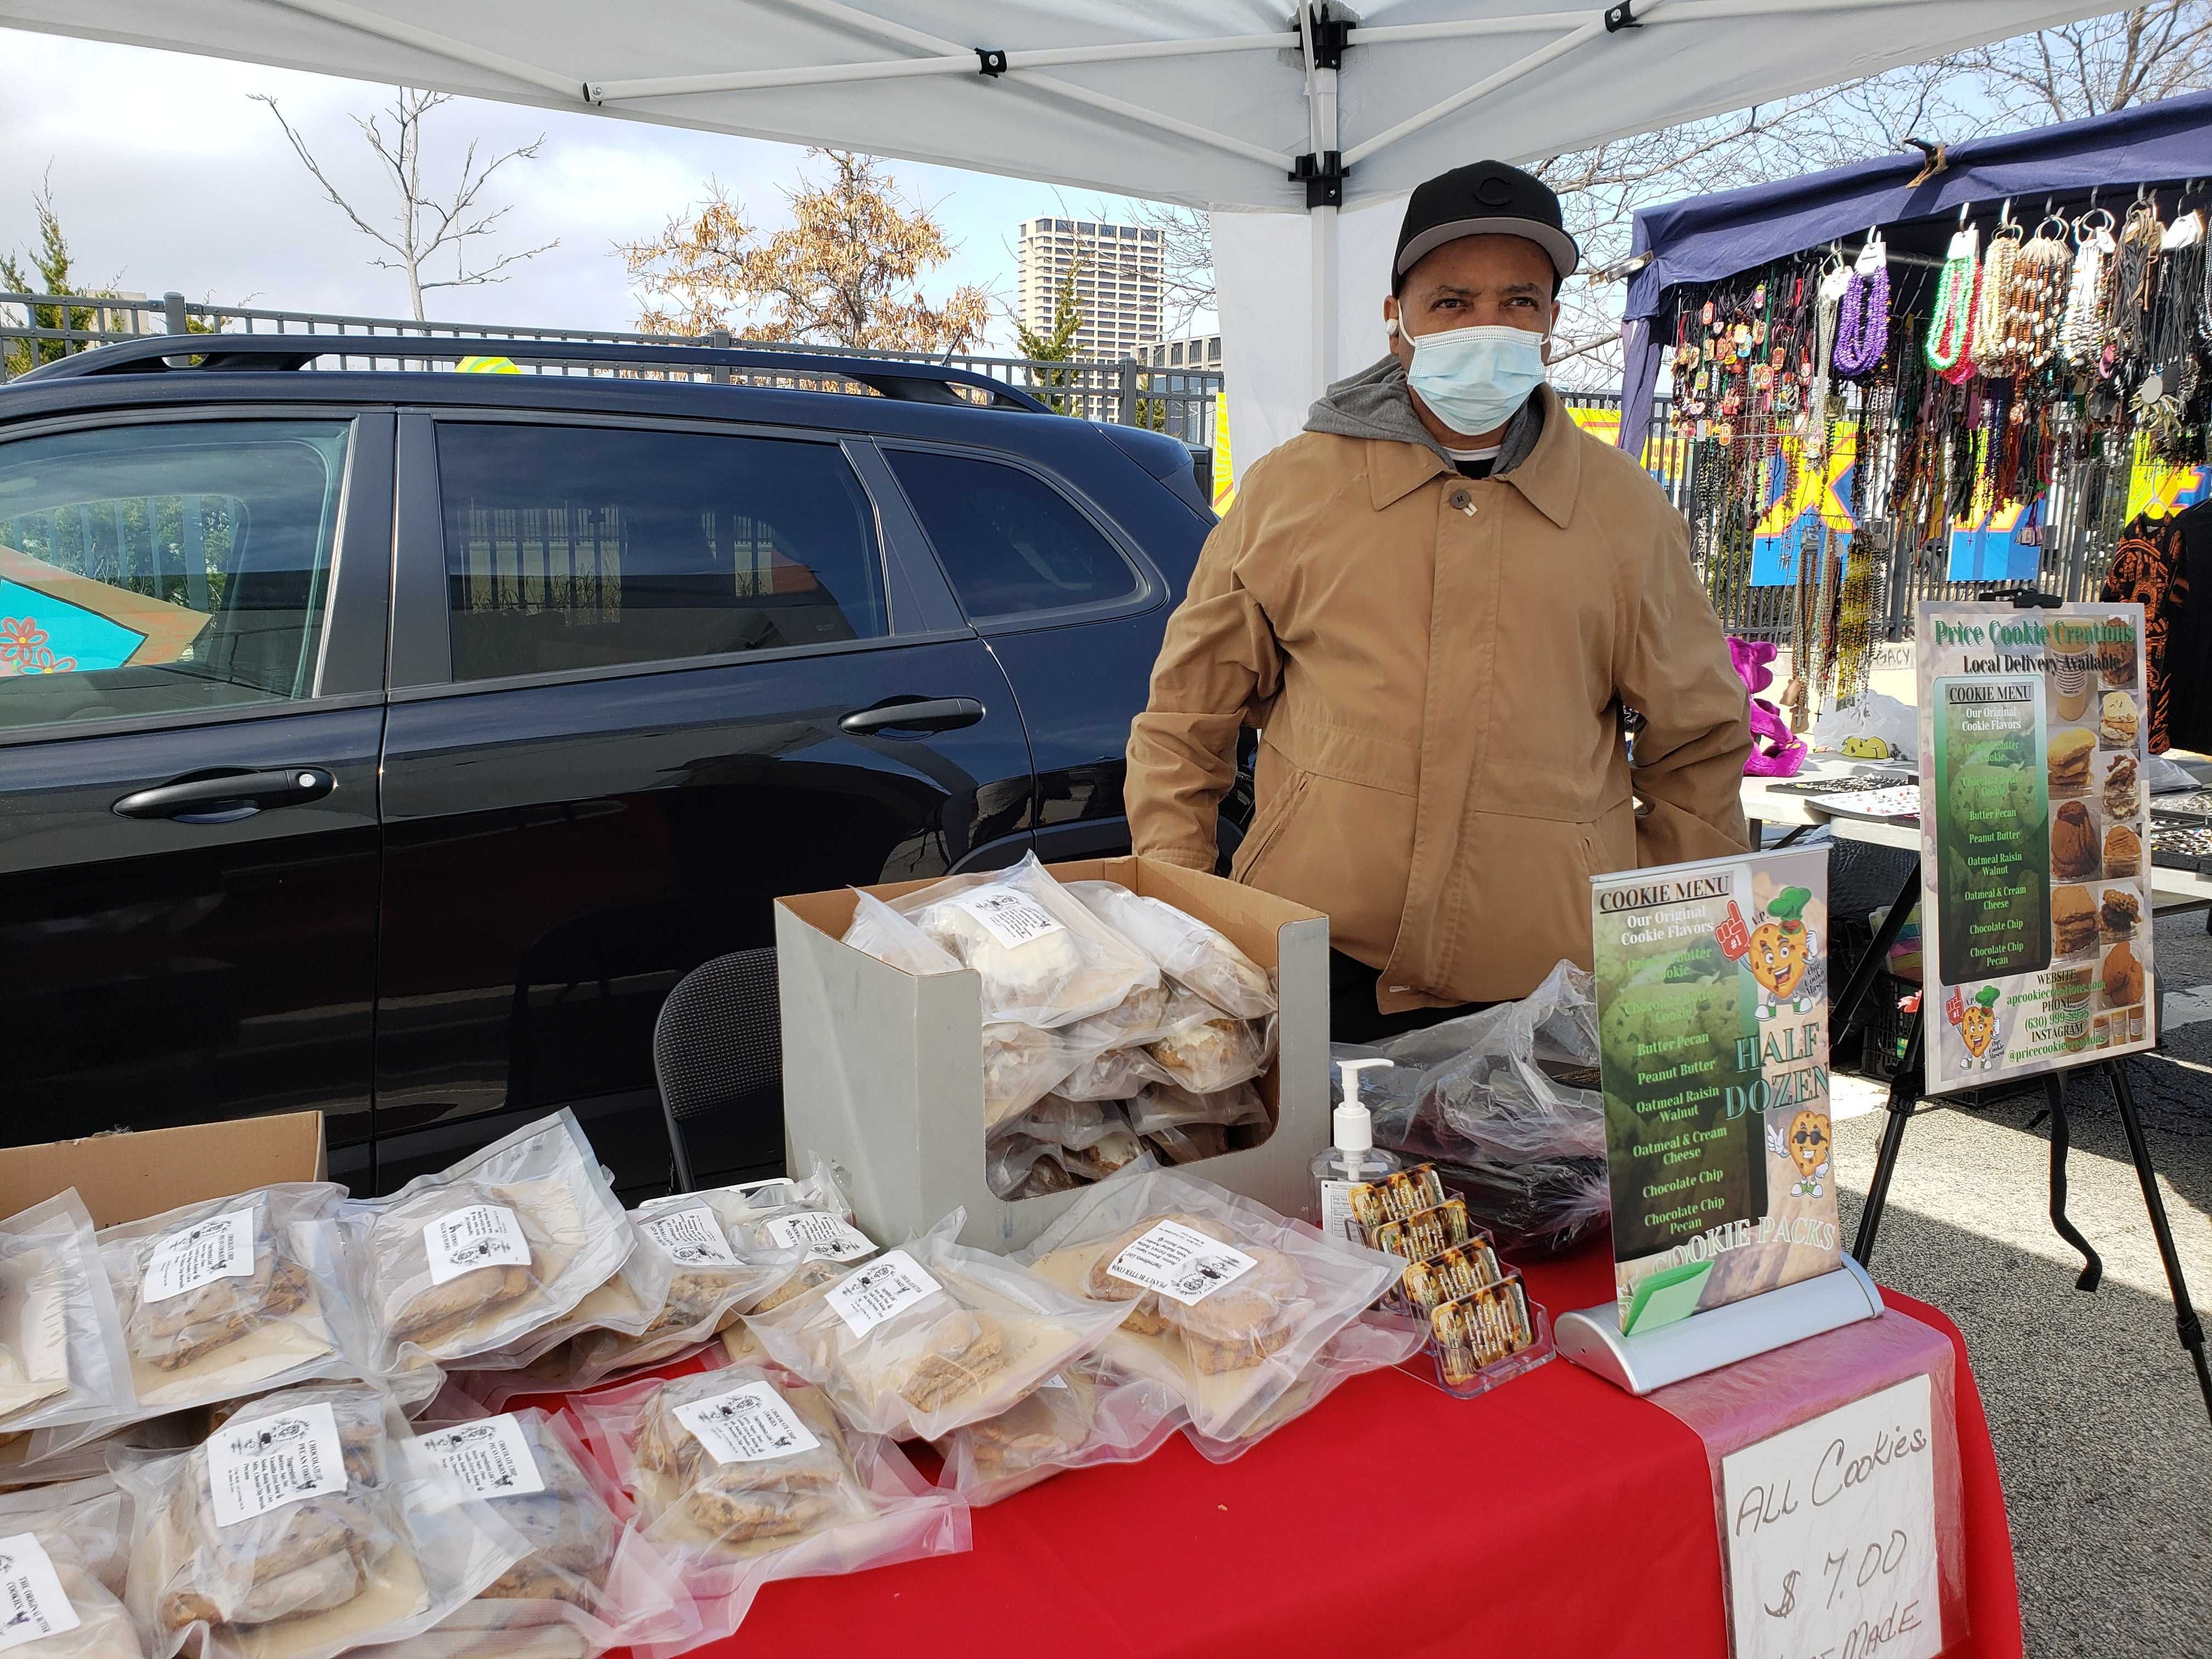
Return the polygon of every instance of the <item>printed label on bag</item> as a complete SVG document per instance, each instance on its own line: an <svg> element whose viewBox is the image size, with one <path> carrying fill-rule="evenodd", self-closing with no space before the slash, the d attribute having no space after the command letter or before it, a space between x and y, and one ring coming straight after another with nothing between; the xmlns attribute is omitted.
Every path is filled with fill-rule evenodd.
<svg viewBox="0 0 2212 1659"><path fill-rule="evenodd" d="M34 1534L25 1533L0 1538L0 1652L77 1628L82 1622L61 1587L50 1558Z"/></svg>
<svg viewBox="0 0 2212 1659"><path fill-rule="evenodd" d="M805 1247L811 1258L839 1261L850 1261L868 1254L875 1248L872 1242L834 1212L819 1210L801 1212L769 1218L765 1225L770 1239L781 1249Z"/></svg>
<svg viewBox="0 0 2212 1659"><path fill-rule="evenodd" d="M484 1267L530 1264L531 1251L516 1212L507 1206L477 1204L454 1210L427 1224L422 1231L433 1285L441 1285L468 1272Z"/></svg>
<svg viewBox="0 0 2212 1659"><path fill-rule="evenodd" d="M1321 1183L1321 1230L1325 1236L1334 1238L1341 1237L1356 1243L1364 1243L1364 1231L1355 1219L1349 1199L1350 1188L1357 1183L1324 1179Z"/></svg>
<svg viewBox="0 0 2212 1659"><path fill-rule="evenodd" d="M250 1276L254 1270L253 1252L254 1215L251 1208L243 1206L164 1235L149 1256L140 1290L141 1300L152 1304L198 1289L223 1278Z"/></svg>
<svg viewBox="0 0 2212 1659"><path fill-rule="evenodd" d="M301 1499L343 1491L347 1483L341 1444L331 1404L319 1401L276 1415L229 1425L204 1442L214 1518L219 1526L228 1527Z"/></svg>
<svg viewBox="0 0 2212 1659"><path fill-rule="evenodd" d="M478 1498L495 1498L541 1493L546 1484L520 1423L511 1413L423 1434L418 1442L441 1468Z"/></svg>
<svg viewBox="0 0 2212 1659"><path fill-rule="evenodd" d="M704 1206L640 1217L636 1225L664 1251L679 1263L692 1266L734 1264L737 1261L714 1212Z"/></svg>
<svg viewBox="0 0 2212 1659"><path fill-rule="evenodd" d="M672 1413L719 1463L759 1462L790 1456L817 1449L821 1443L796 1415L772 1384L761 1381L701 1401L674 1406Z"/></svg>
<svg viewBox="0 0 2212 1659"><path fill-rule="evenodd" d="M942 1287L906 1250L891 1250L878 1261L854 1270L826 1293L826 1299L856 1337L861 1337L907 1307L941 1291Z"/></svg>
<svg viewBox="0 0 2212 1659"><path fill-rule="evenodd" d="M1043 1381L1038 1387L1044 1389L1066 1389L1069 1386L1062 1375L1056 1373Z"/></svg>
<svg viewBox="0 0 2212 1659"><path fill-rule="evenodd" d="M954 896L949 902L979 921L1000 945L1012 948L1064 930L1064 927L1030 895L1010 885L991 884Z"/></svg>
<svg viewBox="0 0 2212 1659"><path fill-rule="evenodd" d="M1180 1223L1163 1220L1124 1249L1108 1267L1109 1275L1169 1297L1185 1306L1194 1306L1258 1265L1255 1257Z"/></svg>

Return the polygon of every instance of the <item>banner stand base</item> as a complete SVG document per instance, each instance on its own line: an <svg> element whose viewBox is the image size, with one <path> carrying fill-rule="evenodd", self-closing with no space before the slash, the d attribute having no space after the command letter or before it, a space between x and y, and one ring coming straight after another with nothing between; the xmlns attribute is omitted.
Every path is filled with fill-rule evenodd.
<svg viewBox="0 0 2212 1659"><path fill-rule="evenodd" d="M1616 1301L1564 1314L1556 1322L1554 1334L1559 1355L1637 1395L1858 1321L1878 1316L1885 1310L1878 1287L1856 1260L1845 1254L1838 1270L1707 1310L1636 1336L1621 1334Z"/></svg>

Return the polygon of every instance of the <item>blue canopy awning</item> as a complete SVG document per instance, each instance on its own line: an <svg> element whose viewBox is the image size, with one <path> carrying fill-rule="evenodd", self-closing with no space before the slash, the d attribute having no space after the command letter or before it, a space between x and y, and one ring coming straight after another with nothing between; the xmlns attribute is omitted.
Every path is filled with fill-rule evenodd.
<svg viewBox="0 0 2212 1659"><path fill-rule="evenodd" d="M1861 241L1871 227L1882 226L1894 252L1926 252L1940 257L1962 205L1990 208L2010 197L2021 220L2032 225L2046 198L2077 211L2093 191L2103 192L2118 217L2138 185L2177 185L2212 177L2212 92L2149 103L2110 114L1948 147L1941 169L1919 177L1929 165L1917 149L1773 183L1703 196L1641 210L1634 216L1631 254L1652 256L1631 278L1623 324L1625 393L1620 447L1640 451L1648 428L1652 397L1668 343L1655 324L1674 287L1712 283L1832 241ZM1897 229L1924 221L1921 235Z"/></svg>

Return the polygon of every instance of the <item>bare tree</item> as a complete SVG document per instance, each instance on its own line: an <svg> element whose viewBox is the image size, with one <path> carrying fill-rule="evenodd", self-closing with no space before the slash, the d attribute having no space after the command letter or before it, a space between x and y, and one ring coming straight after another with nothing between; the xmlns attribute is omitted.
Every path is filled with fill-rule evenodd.
<svg viewBox="0 0 2212 1659"><path fill-rule="evenodd" d="M2136 103L2163 99L2212 84L2212 6L2204 0L2161 0L2156 3L2094 17L1956 54L1945 64L1953 73L1977 81L2011 125L2061 121L2118 111Z"/></svg>
<svg viewBox="0 0 2212 1659"><path fill-rule="evenodd" d="M422 179L422 143L425 118L452 100L452 95L401 87L389 108L366 118L353 116L399 201L390 230L380 228L342 195L270 94L250 94L269 106L299 158L333 204L341 210L358 229L394 256L371 258L373 267L401 271L407 279L413 318L425 321L423 295L433 289L471 286L505 281L508 268L559 246L558 240L496 257L489 264L470 267L468 242L493 234L510 207L484 208L479 199L492 174L508 161L537 159L545 137L478 163L477 141L471 140L452 191L441 198L426 194ZM426 276L426 269L435 254L452 250L453 274L447 278ZM393 130L387 135L382 123L388 115Z"/></svg>

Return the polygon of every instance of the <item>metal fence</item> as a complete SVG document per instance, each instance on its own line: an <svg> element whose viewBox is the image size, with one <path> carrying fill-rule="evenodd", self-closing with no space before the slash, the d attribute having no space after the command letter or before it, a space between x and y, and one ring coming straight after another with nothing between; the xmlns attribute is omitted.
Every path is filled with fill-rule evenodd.
<svg viewBox="0 0 2212 1659"><path fill-rule="evenodd" d="M362 347L318 360L334 368L423 368L455 361L435 343L461 338L757 348L785 352L917 362L965 369L1029 392L1060 412L1169 433L1194 449L1211 450L1223 377L1219 371L1153 368L1133 360L1048 362L976 354L887 351L781 341L755 342L733 337L724 330L696 337L618 331L430 322L197 303L173 291L159 300L0 293L0 381L35 365L101 344L161 334L339 334L360 337ZM841 377L744 368L641 369L634 364L521 364L524 372L662 377L811 390L869 391Z"/></svg>

